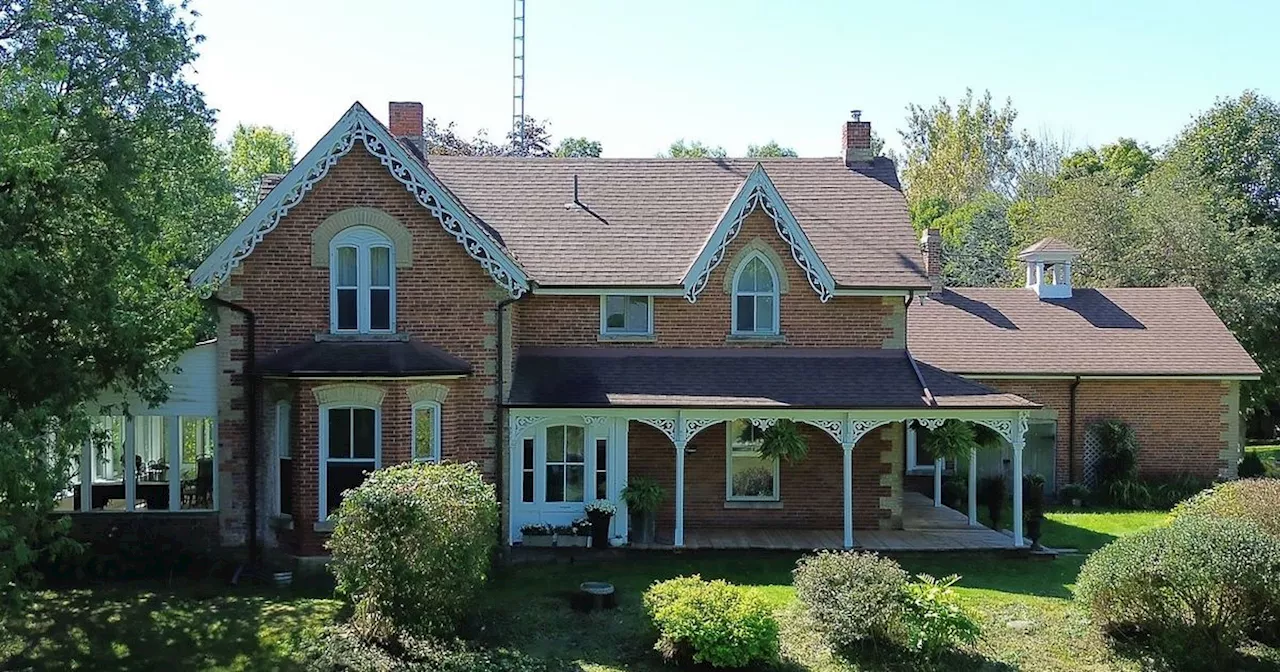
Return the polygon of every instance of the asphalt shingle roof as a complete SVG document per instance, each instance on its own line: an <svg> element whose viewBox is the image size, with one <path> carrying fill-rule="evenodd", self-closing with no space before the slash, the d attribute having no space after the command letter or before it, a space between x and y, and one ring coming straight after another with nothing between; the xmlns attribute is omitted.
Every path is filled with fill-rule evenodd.
<svg viewBox="0 0 1280 672"><path fill-rule="evenodd" d="M957 374L1142 375L1192 375L1255 376L1261 371L1193 287L1095 289L1075 288L1072 298L1042 300L1030 289L955 288L908 307L908 347L918 360Z"/></svg>
<svg viewBox="0 0 1280 672"><path fill-rule="evenodd" d="M1015 395L995 392L979 384L922 364L921 373L934 397L928 399L905 351L899 350L843 349L771 349L645 348L640 349L524 347L517 358L509 400L509 405L540 407L781 407L859 409L989 408L994 409L1034 408L1038 405Z"/></svg>
<svg viewBox="0 0 1280 672"><path fill-rule="evenodd" d="M428 167L480 221L497 231L503 243L535 281L542 285L579 286L678 285L721 218L735 192L758 161L754 159L579 159L431 156ZM851 170L841 158L758 159L840 287L920 288L928 286L893 163L885 158ZM573 201L575 175L578 179L580 200L588 209L565 206Z"/></svg>
<svg viewBox="0 0 1280 672"><path fill-rule="evenodd" d="M310 341L285 348L258 361L257 373L268 376L323 377L376 376L399 377L441 375L469 375L473 369L467 362L434 346L410 339L406 340L367 340Z"/></svg>

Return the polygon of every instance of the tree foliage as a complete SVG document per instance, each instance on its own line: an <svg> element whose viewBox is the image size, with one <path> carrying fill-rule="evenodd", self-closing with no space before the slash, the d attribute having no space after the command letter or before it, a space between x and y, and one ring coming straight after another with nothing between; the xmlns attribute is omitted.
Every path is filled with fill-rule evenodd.
<svg viewBox="0 0 1280 672"><path fill-rule="evenodd" d="M907 128L900 133L905 152L902 176L909 203L914 204L924 199L937 198L952 204L965 203L987 192L993 192L1009 198L1016 187L1017 154L1019 141L1013 126L1017 115L1010 100L1000 109L993 104L990 91L977 98L971 89L954 105L943 97L931 107L908 104Z"/></svg>
<svg viewBox="0 0 1280 672"><path fill-rule="evenodd" d="M212 140L212 114L185 75L199 40L180 11L159 0L123 3L108 0L6 2L0 9L0 238L0 315L0 360L5 364L4 391L0 398L0 597L15 597L35 579L31 564L67 545L60 540L67 524L49 516L88 426L82 404L104 387L133 388L150 401L163 395L159 377L164 364L191 343L201 309L184 285L191 262L204 254L210 237L225 229L234 214L234 202L222 155Z"/></svg>
<svg viewBox="0 0 1280 672"><path fill-rule="evenodd" d="M561 141L554 152L554 156L562 158L599 158L602 152L602 144L598 141L590 140L584 137L567 137Z"/></svg>
<svg viewBox="0 0 1280 672"><path fill-rule="evenodd" d="M684 138L671 143L667 151L659 155L660 158L725 158L727 154L723 147L706 145L700 141L687 142Z"/></svg>
<svg viewBox="0 0 1280 672"><path fill-rule="evenodd" d="M257 202L260 181L266 174L285 174L293 167L296 151L294 139L290 134L276 130L269 126L238 124L232 135L227 151L227 161L232 185L242 214L247 214Z"/></svg>
<svg viewBox="0 0 1280 672"><path fill-rule="evenodd" d="M749 158L769 158L798 157L798 153L792 148L780 146L776 141L772 140L763 145L749 144L746 156Z"/></svg>

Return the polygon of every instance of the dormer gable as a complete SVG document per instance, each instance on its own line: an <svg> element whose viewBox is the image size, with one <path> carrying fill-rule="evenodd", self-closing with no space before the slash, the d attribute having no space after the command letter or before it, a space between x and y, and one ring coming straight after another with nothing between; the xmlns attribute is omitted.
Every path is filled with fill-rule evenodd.
<svg viewBox="0 0 1280 672"><path fill-rule="evenodd" d="M1025 287L1036 292L1041 299L1064 299L1072 297L1072 264L1080 256L1080 252L1057 238L1047 237L1018 252L1017 259L1025 265L1026 271Z"/></svg>

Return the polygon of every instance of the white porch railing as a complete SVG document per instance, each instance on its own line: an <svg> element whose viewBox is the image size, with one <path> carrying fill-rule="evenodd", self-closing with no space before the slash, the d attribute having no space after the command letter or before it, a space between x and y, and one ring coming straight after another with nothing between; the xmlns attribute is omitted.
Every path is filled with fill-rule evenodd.
<svg viewBox="0 0 1280 672"><path fill-rule="evenodd" d="M783 419L806 423L824 431L842 446L843 453L843 539L846 549L854 546L853 517L853 451L858 442L874 429L895 422L914 421L925 428L936 428L947 420L956 419L984 425L999 433L1012 447L1013 473L1020 476L1029 414L1026 410L909 409L899 410L808 410L755 408L719 409L639 409L635 408L573 409L509 409L509 456L518 455L524 440L544 425L561 422L568 418L579 418L584 425L599 424L606 420L619 419L644 423L658 430L670 440L675 450L675 517L674 546L684 547L685 452L688 442L705 429L721 422L744 419L763 429ZM1014 477L1013 482L1013 545L1023 546L1022 478ZM969 493L970 521L976 524L975 458L971 456ZM511 483L520 483L519 461L508 460L511 467ZM513 539L516 525L513 517L511 535Z"/></svg>

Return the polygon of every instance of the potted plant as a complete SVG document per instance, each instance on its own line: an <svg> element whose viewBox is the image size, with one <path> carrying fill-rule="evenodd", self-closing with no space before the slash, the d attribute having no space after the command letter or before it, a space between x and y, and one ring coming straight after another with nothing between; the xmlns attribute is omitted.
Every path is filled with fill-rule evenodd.
<svg viewBox="0 0 1280 672"><path fill-rule="evenodd" d="M1070 502L1071 506L1078 508L1082 507L1085 500L1087 500L1090 494L1089 488L1082 484L1067 484L1060 489L1058 494L1062 501Z"/></svg>
<svg viewBox="0 0 1280 672"><path fill-rule="evenodd" d="M785 419L779 419L763 432L759 453L763 458L782 460L792 465L802 460L807 456L808 448L807 442L793 421Z"/></svg>
<svg viewBox="0 0 1280 672"><path fill-rule="evenodd" d="M522 545L528 547L552 547L554 544L554 530L550 525L543 523L531 523L521 526Z"/></svg>
<svg viewBox="0 0 1280 672"><path fill-rule="evenodd" d="M1031 540L1033 549L1039 549L1044 515L1044 494L1045 478L1038 473L1024 477L1023 496L1024 519L1025 519L1027 537Z"/></svg>
<svg viewBox="0 0 1280 672"><path fill-rule="evenodd" d="M653 543L656 536L656 527L657 511L666 493L654 478L642 477L629 479L627 486L621 492L622 499L626 503L631 520L631 540L638 543Z"/></svg>
<svg viewBox="0 0 1280 672"><path fill-rule="evenodd" d="M609 548L609 534L611 521L616 512L616 506L608 500L598 499L587 504L584 509L591 526L591 538L592 546L599 549Z"/></svg>
<svg viewBox="0 0 1280 672"><path fill-rule="evenodd" d="M967 475L958 472L945 477L942 487L942 502L944 506L960 511L967 497L968 483Z"/></svg>
<svg viewBox="0 0 1280 672"><path fill-rule="evenodd" d="M569 526L569 533L572 537L572 541L569 545L580 547L585 547L589 546L592 534L592 525L589 519L584 516L573 521Z"/></svg>
<svg viewBox="0 0 1280 672"><path fill-rule="evenodd" d="M578 536L576 527L572 524L558 525L553 527L553 545L556 547L587 547L588 537Z"/></svg>
<svg viewBox="0 0 1280 672"><path fill-rule="evenodd" d="M999 530L1006 494L1006 486L1002 476L989 476L980 479L977 492L979 503L987 508L992 529Z"/></svg>

